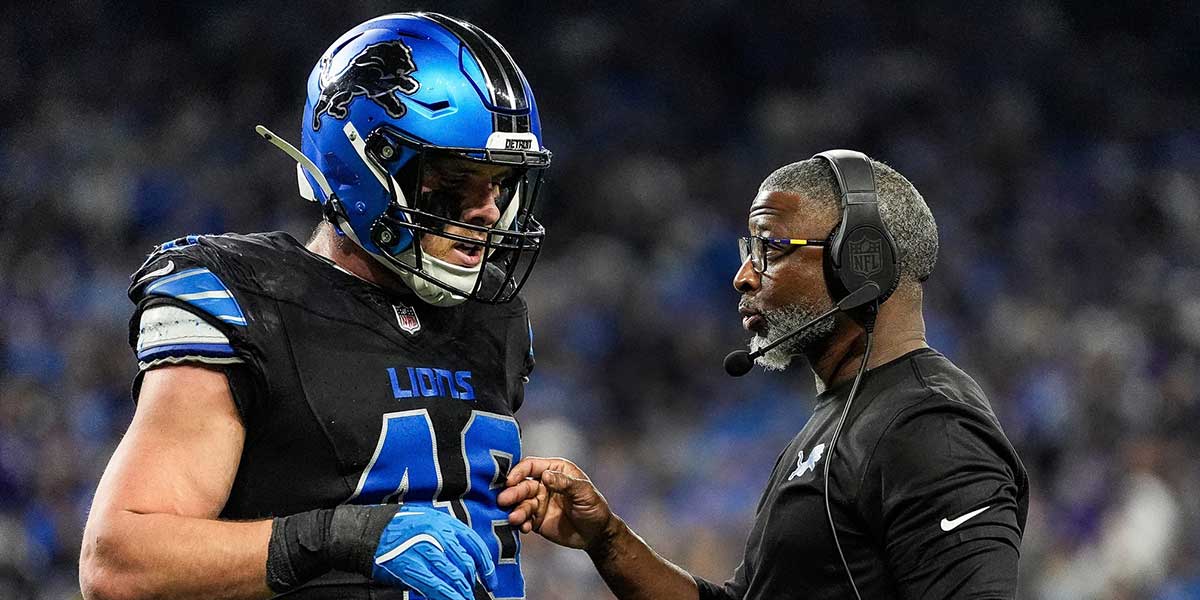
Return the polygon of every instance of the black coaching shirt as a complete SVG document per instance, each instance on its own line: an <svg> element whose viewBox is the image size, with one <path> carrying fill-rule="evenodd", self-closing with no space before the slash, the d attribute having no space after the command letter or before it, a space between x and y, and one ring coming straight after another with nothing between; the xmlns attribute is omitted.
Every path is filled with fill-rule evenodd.
<svg viewBox="0 0 1200 600"><path fill-rule="evenodd" d="M939 352L923 348L867 372L833 452L828 447L851 388L848 382L819 395L813 416L780 456L759 503L742 562L723 587L697 578L701 600L832 599L855 598L835 546L824 502L824 467L830 465L829 497L838 537L862 599L1014 598L1016 594L1018 557L1028 506L1028 479L1024 468L979 386Z"/></svg>

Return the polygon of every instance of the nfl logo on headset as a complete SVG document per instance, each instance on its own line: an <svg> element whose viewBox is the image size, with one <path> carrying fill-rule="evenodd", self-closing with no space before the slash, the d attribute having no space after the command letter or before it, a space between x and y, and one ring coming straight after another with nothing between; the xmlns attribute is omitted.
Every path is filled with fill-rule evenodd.
<svg viewBox="0 0 1200 600"><path fill-rule="evenodd" d="M863 277L869 277L879 272L882 266L881 246L883 241L864 236L858 241L850 241L850 250L851 268L853 272Z"/></svg>
<svg viewBox="0 0 1200 600"><path fill-rule="evenodd" d="M394 310L399 325L402 330L409 334L415 334L420 330L421 325L414 308L406 305L393 305Z"/></svg>

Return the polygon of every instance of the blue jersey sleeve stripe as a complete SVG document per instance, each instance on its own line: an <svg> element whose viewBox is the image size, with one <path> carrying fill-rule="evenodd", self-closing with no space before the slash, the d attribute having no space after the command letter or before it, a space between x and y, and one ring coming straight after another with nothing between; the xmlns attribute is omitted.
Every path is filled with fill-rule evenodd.
<svg viewBox="0 0 1200 600"><path fill-rule="evenodd" d="M151 360L170 356L179 357L193 356L208 357L230 357L235 356L235 351L229 344L215 343L216 344L195 343L191 344L176 344L160 346L145 349L137 354L138 360L143 362Z"/></svg>
<svg viewBox="0 0 1200 600"><path fill-rule="evenodd" d="M188 303L226 323L242 326L246 325L246 317L239 304L227 287L208 268L196 267L165 277L150 284L144 292L148 295L155 295L169 297Z"/></svg>
<svg viewBox="0 0 1200 600"><path fill-rule="evenodd" d="M212 298L192 300L177 297L178 299L187 301L192 305L222 320L229 318L239 319L244 320L244 316L241 311L236 301L231 298Z"/></svg>
<svg viewBox="0 0 1200 600"><path fill-rule="evenodd" d="M184 270L155 281L146 288L146 293L152 293L161 289L174 286L179 281L205 275L205 274L212 275L208 268L199 267Z"/></svg>

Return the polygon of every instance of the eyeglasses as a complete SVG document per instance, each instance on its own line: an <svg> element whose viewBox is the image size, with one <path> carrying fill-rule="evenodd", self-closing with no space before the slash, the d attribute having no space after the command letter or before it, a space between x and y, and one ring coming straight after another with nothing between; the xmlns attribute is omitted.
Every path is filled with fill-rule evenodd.
<svg viewBox="0 0 1200 600"><path fill-rule="evenodd" d="M757 236L739 237L739 247L740 259L743 264L750 258L753 267L757 273L764 273L767 269L769 260L777 260L789 254L797 248L805 246L822 247L829 245L826 240L819 240L784 238L772 238ZM777 251L772 254L771 250Z"/></svg>

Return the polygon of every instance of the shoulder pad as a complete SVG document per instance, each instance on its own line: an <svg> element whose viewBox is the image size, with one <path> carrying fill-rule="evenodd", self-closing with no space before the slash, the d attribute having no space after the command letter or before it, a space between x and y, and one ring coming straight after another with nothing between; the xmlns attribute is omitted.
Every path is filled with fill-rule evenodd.
<svg viewBox="0 0 1200 600"><path fill-rule="evenodd" d="M166 242L157 246L151 254L152 257L165 251L186 247L197 243L201 236L192 234Z"/></svg>
<svg viewBox="0 0 1200 600"><path fill-rule="evenodd" d="M155 246L147 256L141 267L135 273L134 277L144 279L153 272L143 274L147 267L171 251L177 251L197 244L201 236L193 234L171 240Z"/></svg>
<svg viewBox="0 0 1200 600"><path fill-rule="evenodd" d="M243 326L247 325L245 315L233 295L217 276L206 267L196 267L188 268L169 275L175 264L169 258L167 263L158 269L163 270L162 276L145 287L143 294L147 296L160 296L174 298L197 308L228 324Z"/></svg>

